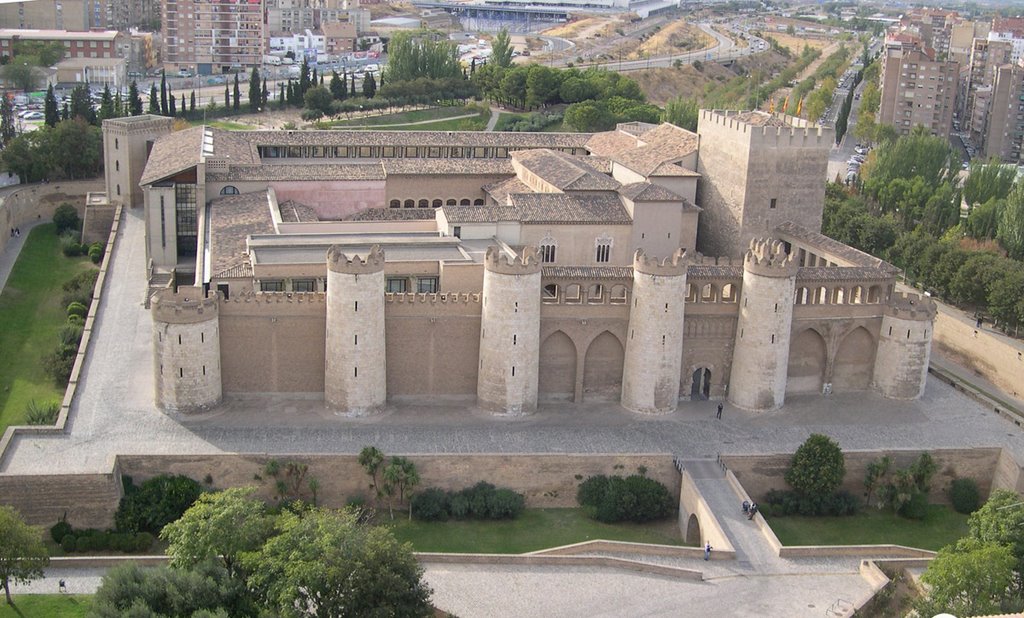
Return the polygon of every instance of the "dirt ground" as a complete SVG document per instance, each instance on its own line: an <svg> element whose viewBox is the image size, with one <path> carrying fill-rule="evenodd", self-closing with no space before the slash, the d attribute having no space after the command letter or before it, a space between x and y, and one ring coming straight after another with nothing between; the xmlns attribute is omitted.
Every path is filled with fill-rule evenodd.
<svg viewBox="0 0 1024 618"><path fill-rule="evenodd" d="M633 56L642 57L646 54L654 56L699 49L710 46L713 42L710 37L696 26L684 21L680 20L668 24L642 43Z"/></svg>
<svg viewBox="0 0 1024 618"><path fill-rule="evenodd" d="M702 98L707 86L713 84L724 83L742 73L757 71L770 75L784 67L788 60L773 51L748 57L736 62L733 67L727 67L711 62L704 63L699 71L691 65L685 65L678 68L662 68L630 73L630 77L637 81L649 101L662 107L668 101L679 96Z"/></svg>
<svg viewBox="0 0 1024 618"><path fill-rule="evenodd" d="M614 21L618 21L617 17L587 17L581 19L547 29L542 34L549 36L560 37L570 39L578 43L582 40L593 38L595 34L603 32L610 22Z"/></svg>
<svg viewBox="0 0 1024 618"><path fill-rule="evenodd" d="M766 31L765 35L773 38L781 45L790 49L795 55L799 55L802 51L805 45L815 49L821 49L829 45L832 41L822 38L817 38L794 36L788 34L784 32L774 32Z"/></svg>

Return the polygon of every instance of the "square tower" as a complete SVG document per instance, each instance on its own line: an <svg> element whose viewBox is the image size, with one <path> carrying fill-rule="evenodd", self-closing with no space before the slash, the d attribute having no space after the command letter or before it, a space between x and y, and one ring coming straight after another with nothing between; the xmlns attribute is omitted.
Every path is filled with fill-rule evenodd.
<svg viewBox="0 0 1024 618"><path fill-rule="evenodd" d="M770 236L777 225L790 220L814 231L820 231L822 219L829 150L834 143L834 131L788 115L754 111L701 110L697 132L700 137L697 170L702 176L698 184L698 204L704 211L700 214L697 248L706 255L741 257L755 237Z"/></svg>
<svg viewBox="0 0 1024 618"><path fill-rule="evenodd" d="M108 200L112 203L120 203L133 207L143 205L143 193L139 185L152 145L158 138L171 133L173 118L145 114L140 116L126 117L104 120L102 124L105 181Z"/></svg>

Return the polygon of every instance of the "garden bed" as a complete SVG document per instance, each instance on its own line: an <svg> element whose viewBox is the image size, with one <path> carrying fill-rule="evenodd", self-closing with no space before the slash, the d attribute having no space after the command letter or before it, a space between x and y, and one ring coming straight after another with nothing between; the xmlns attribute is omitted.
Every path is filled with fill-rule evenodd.
<svg viewBox="0 0 1024 618"><path fill-rule="evenodd" d="M389 526L398 540L412 543L414 550L422 552L478 553L521 553L597 539L685 546L674 518L648 524L604 524L587 518L580 509L564 509L528 509L516 520L482 521L477 520L436 522L407 521L407 514L397 514L393 523L384 516L382 523Z"/></svg>
<svg viewBox="0 0 1024 618"><path fill-rule="evenodd" d="M922 520L905 519L890 512L867 508L852 516L832 517L777 516L767 518L768 523L782 544L788 546L825 545L893 544L935 551L954 542L968 533L967 516L941 505L929 505L926 517Z"/></svg>

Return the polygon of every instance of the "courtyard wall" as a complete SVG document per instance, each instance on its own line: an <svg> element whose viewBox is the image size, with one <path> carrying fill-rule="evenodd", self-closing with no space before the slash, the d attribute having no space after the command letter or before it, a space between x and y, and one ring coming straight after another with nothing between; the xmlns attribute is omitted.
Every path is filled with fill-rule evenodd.
<svg viewBox="0 0 1024 618"><path fill-rule="evenodd" d="M936 315L934 325L933 344L941 355L949 358L967 367L994 384L1005 392L1019 398L1024 397L1024 391L1021 387L1020 377L1024 374L1024 356L1018 348L1008 344L987 330L975 328L972 324L964 322L940 310Z"/></svg>
<svg viewBox="0 0 1024 618"><path fill-rule="evenodd" d="M43 184L27 185L14 191L3 198L0 204L0 231L8 231L0 234L0 252L4 251L10 238L9 229L17 227L21 227L33 221L51 221L55 209L64 202L72 204L78 211L80 216L84 215L85 197L89 191L104 191L104 182L102 178L82 181L65 181Z"/></svg>

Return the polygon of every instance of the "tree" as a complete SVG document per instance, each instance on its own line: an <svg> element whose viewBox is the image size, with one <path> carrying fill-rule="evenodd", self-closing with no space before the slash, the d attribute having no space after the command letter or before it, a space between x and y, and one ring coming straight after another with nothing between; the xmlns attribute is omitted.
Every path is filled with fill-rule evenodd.
<svg viewBox="0 0 1024 618"><path fill-rule="evenodd" d="M114 97L114 117L122 117L128 115L126 109L124 102L122 99L121 92L117 91Z"/></svg>
<svg viewBox="0 0 1024 618"><path fill-rule="evenodd" d="M575 130L583 132L591 132L608 130L615 126L615 118L601 101L586 101L572 104L568 107L564 115L564 122Z"/></svg>
<svg viewBox="0 0 1024 618"><path fill-rule="evenodd" d="M507 29L503 28L494 38L491 45L492 53L488 61L499 67L504 68L510 67L512 63L513 46L511 45L509 33Z"/></svg>
<svg viewBox="0 0 1024 618"><path fill-rule="evenodd" d="M24 57L19 60L13 60L7 64L0 68L5 81L11 84L16 88L26 92L34 91L40 79L40 71L36 65L37 59L28 57Z"/></svg>
<svg viewBox="0 0 1024 618"><path fill-rule="evenodd" d="M81 221L75 208L70 203L63 203L55 209L52 220L55 226L57 235L61 235L66 232L71 231L76 231L80 229Z"/></svg>
<svg viewBox="0 0 1024 618"><path fill-rule="evenodd" d="M261 90L261 81L258 69L254 66L251 72L249 84L249 107L251 112L258 112L261 106L262 99Z"/></svg>
<svg viewBox="0 0 1024 618"><path fill-rule="evenodd" d="M329 89L334 99L339 100L344 100L346 93L346 88L342 79L336 71L332 71L331 79L329 83Z"/></svg>
<svg viewBox="0 0 1024 618"><path fill-rule="evenodd" d="M264 76L262 80L262 86L260 95L261 107L266 108L269 98L269 93L266 76Z"/></svg>
<svg viewBox="0 0 1024 618"><path fill-rule="evenodd" d="M947 546L939 551L922 576L922 581L929 585L928 595L917 604L918 615L931 616L941 613L950 613L961 616L976 616L1002 613L1002 601L1009 596L1008 591L1014 576L1014 558L1008 546L992 542L983 542L973 538L963 538L954 546Z"/></svg>
<svg viewBox="0 0 1024 618"><path fill-rule="evenodd" d="M113 567L105 574L92 602L92 615L101 618L120 618L124 616L167 616L199 618L255 617L259 614L250 599L243 582L232 580L224 569L208 561L192 569L177 569L164 566L145 568L130 563Z"/></svg>
<svg viewBox="0 0 1024 618"><path fill-rule="evenodd" d="M307 57L304 56L302 63L299 77L297 98L301 100L304 96L306 92L312 85L311 79L310 68Z"/></svg>
<svg viewBox="0 0 1024 618"><path fill-rule="evenodd" d="M43 571L49 563L48 552L42 540L43 533L41 529L27 525L18 513L12 507L0 506L0 582L3 586L8 605L14 605L10 592L10 582L26 583L43 576Z"/></svg>
<svg viewBox="0 0 1024 618"><path fill-rule="evenodd" d="M167 116L169 113L167 85L166 80L166 72L164 69L161 73L160 98L160 106L161 114Z"/></svg>
<svg viewBox="0 0 1024 618"><path fill-rule="evenodd" d="M694 132L696 131L699 117L699 105L695 98L679 97L669 101L666 105L663 117L664 121Z"/></svg>
<svg viewBox="0 0 1024 618"><path fill-rule="evenodd" d="M277 534L268 540L259 551L243 555L244 568L249 572L248 585L262 604L276 615L288 617L311 616L341 618L367 616L430 616L434 613L429 602L431 591L422 578L422 570L413 556L409 545L399 544L387 529L360 524L354 512L310 508L300 513L284 511L277 519Z"/></svg>
<svg viewBox="0 0 1024 618"><path fill-rule="evenodd" d="M148 108L148 114L160 115L161 111L159 103L159 96L156 85L154 83L151 87Z"/></svg>
<svg viewBox="0 0 1024 618"><path fill-rule="evenodd" d="M132 116L137 116L142 114L143 110L143 106L137 83L134 79L129 86L128 99L127 103L128 107L128 114Z"/></svg>
<svg viewBox="0 0 1024 618"><path fill-rule="evenodd" d="M1002 246L1013 259L1024 260L1024 183L1017 183L1009 195L998 224L997 238Z"/></svg>
<svg viewBox="0 0 1024 618"><path fill-rule="evenodd" d="M331 113L331 104L334 99L330 92L324 86L317 86L309 89L304 96L304 107L309 110L317 111L325 115Z"/></svg>
<svg viewBox="0 0 1024 618"><path fill-rule="evenodd" d="M233 96L232 107L235 112L238 112L240 109L240 87L239 82L238 73L235 73L233 83Z"/></svg>
<svg viewBox="0 0 1024 618"><path fill-rule="evenodd" d="M384 470L382 475L385 486L389 488L385 493L388 497L389 512L393 520L393 515L391 498L396 490L398 494L399 504L404 501L407 493L421 481L414 463L406 458L395 456ZM411 504L410 506L410 522L411 520Z"/></svg>
<svg viewBox="0 0 1024 618"><path fill-rule="evenodd" d="M0 95L0 146L7 147L17 135L17 128L15 121L14 110L9 98L4 95Z"/></svg>
<svg viewBox="0 0 1024 618"><path fill-rule="evenodd" d="M230 577L245 580L240 568L240 557L242 553L257 550L270 535L273 522L267 514L265 504L253 498L255 487L237 487L218 492L202 494L179 519L166 525L159 536L168 543L167 553L174 568L192 568L209 560L219 560Z"/></svg>
<svg viewBox="0 0 1024 618"><path fill-rule="evenodd" d="M81 118L90 124L96 124L96 113L92 103L90 91L86 85L81 84L73 88L70 99L69 119Z"/></svg>
<svg viewBox="0 0 1024 618"><path fill-rule="evenodd" d="M861 97L860 113L868 112L873 115L877 113L880 105L880 91L875 81L871 79L864 87Z"/></svg>
<svg viewBox="0 0 1024 618"><path fill-rule="evenodd" d="M59 113L58 106L52 84L49 84L44 101L44 121L45 125L52 128L59 122Z"/></svg>
<svg viewBox="0 0 1024 618"><path fill-rule="evenodd" d="M360 452L358 456L358 461L365 471L370 477L371 481L368 487L376 493L379 493L379 487L377 475L385 458L383 453L375 447L371 446L366 446Z"/></svg>
<svg viewBox="0 0 1024 618"><path fill-rule="evenodd" d="M372 73L366 72L363 76L362 86L363 96L368 99L372 99L376 93L376 83Z"/></svg>
<svg viewBox="0 0 1024 618"><path fill-rule="evenodd" d="M532 109L557 100L559 95L560 81L557 73L554 69L538 64L529 66L526 82L526 107Z"/></svg>
<svg viewBox="0 0 1024 618"><path fill-rule="evenodd" d="M881 482L888 474L892 464L892 459L888 456L884 456L869 463L866 467L864 483L865 489L865 502L866 506L870 506L873 495ZM879 509L883 506L880 502Z"/></svg>
<svg viewBox="0 0 1024 618"><path fill-rule="evenodd" d="M386 66L387 82L410 81L421 77L434 78L461 77L462 72L457 47L448 40L438 40L423 37L417 33L397 32L388 43L388 62Z"/></svg>
<svg viewBox="0 0 1024 618"><path fill-rule="evenodd" d="M350 88L349 93L351 97L356 97L356 80L355 73L350 73Z"/></svg>
<svg viewBox="0 0 1024 618"><path fill-rule="evenodd" d="M101 98L100 109L99 108L98 119L101 121L115 117L113 96L109 88L110 87L105 85Z"/></svg>
<svg viewBox="0 0 1024 618"><path fill-rule="evenodd" d="M1002 165L997 159L993 158L983 163L976 159L971 161L968 177L963 186L963 196L968 205L973 206L987 202L993 199L1003 199L1007 197L1013 187L1016 176L1016 167L1009 165Z"/></svg>
<svg viewBox="0 0 1024 618"><path fill-rule="evenodd" d="M169 115L172 117L177 116L176 97L171 92L169 95Z"/></svg>
<svg viewBox="0 0 1024 618"><path fill-rule="evenodd" d="M785 475L785 481L799 493L809 497L819 496L824 497L833 495L841 484L845 473L844 457L838 444L827 436L819 434L811 434L807 440L798 448Z"/></svg>
<svg viewBox="0 0 1024 618"><path fill-rule="evenodd" d="M193 89L190 94L189 110L190 114L194 114L196 110L196 93Z"/></svg>

